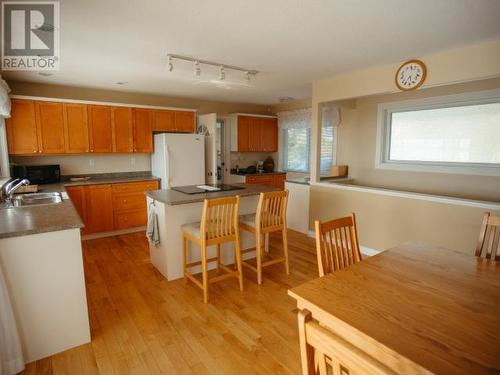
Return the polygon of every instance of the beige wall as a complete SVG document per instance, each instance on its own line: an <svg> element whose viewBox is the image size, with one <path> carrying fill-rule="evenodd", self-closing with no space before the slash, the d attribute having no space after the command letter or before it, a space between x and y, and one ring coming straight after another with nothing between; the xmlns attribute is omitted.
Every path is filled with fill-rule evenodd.
<svg viewBox="0 0 500 375"><path fill-rule="evenodd" d="M485 209L451 204L432 202L408 198L381 195L371 193L336 189L325 187L312 186L310 196L311 228L313 228L313 219L326 220L333 218L345 216L352 212L356 214L358 234L361 245L378 250L384 250L410 240L421 241L432 245L441 246L467 253L473 254L478 239L481 222ZM500 211L491 211L499 216Z"/></svg>
<svg viewBox="0 0 500 375"><path fill-rule="evenodd" d="M103 90L96 89L25 82L18 82L8 81L14 95L20 95L79 100L84 100L110 102L140 105L148 105L172 107L187 108L198 110L198 114L211 113L217 113L218 116L236 112L259 114L269 114L273 113L270 106L239 103L231 103L201 100L187 98L171 97L119 91ZM97 155L58 156L42 157L13 157L10 161L21 164L61 164L62 174L75 174L136 171L146 171L151 169L149 154L131 154Z"/></svg>
<svg viewBox="0 0 500 375"><path fill-rule="evenodd" d="M430 88L410 93L398 93L366 97L357 99L354 106L341 106L342 122L338 132L339 137L338 164L348 164L350 177L354 178L357 184L426 193L500 202L500 177L470 175L400 171L380 169L375 168L377 126L377 106L381 103L411 99L454 94L500 88L500 78L492 79L460 84Z"/></svg>

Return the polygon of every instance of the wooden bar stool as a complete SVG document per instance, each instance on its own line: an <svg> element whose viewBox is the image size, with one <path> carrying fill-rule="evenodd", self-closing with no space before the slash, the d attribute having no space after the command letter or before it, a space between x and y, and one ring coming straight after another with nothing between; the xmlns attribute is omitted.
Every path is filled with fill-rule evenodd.
<svg viewBox="0 0 500 375"><path fill-rule="evenodd" d="M274 192L261 193L258 204L256 214L244 215L240 217L240 229L250 232L255 234L256 242L256 267L247 262L243 262L244 266L249 268L257 273L258 285L262 284L262 268L268 266L278 263L284 262L287 276L289 272L288 246L287 235L286 215L288 195L288 191L278 191ZM269 260L265 260L265 253L263 250L263 246L262 236L270 233L282 231L284 256L278 258L274 258L267 254ZM248 249L241 252L246 253L255 249Z"/></svg>
<svg viewBox="0 0 500 375"><path fill-rule="evenodd" d="M239 281L239 288L243 292L243 281L239 232L238 228L239 210L239 205L240 197L231 197L205 200L202 213L201 222L190 223L182 225L181 229L183 233L183 257L184 279L186 283L190 280L203 290L204 303L208 303L208 284L223 280L232 277L236 277ZM221 243L234 242L235 246L235 258L236 270L230 268L221 263L220 257L221 249ZM196 262L187 263L187 240L197 243L201 250L201 260ZM217 261L217 276L208 279L208 263ZM194 275L190 273L189 269L201 264L202 270L202 276L201 281ZM216 257L208 258L208 246L217 245L217 253ZM220 274L221 269L226 273Z"/></svg>

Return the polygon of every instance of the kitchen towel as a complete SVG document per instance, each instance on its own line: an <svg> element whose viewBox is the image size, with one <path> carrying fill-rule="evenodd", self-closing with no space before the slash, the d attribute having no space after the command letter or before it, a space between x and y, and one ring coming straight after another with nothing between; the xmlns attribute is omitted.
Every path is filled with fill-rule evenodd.
<svg viewBox="0 0 500 375"><path fill-rule="evenodd" d="M147 226L146 235L148 239L154 246L158 246L160 244L159 231L157 216L155 212L154 206L154 202L149 203L149 208L148 221Z"/></svg>
<svg viewBox="0 0 500 375"><path fill-rule="evenodd" d="M21 372L25 367L20 341L14 316L6 284L1 267L0 268L0 375L12 375Z"/></svg>

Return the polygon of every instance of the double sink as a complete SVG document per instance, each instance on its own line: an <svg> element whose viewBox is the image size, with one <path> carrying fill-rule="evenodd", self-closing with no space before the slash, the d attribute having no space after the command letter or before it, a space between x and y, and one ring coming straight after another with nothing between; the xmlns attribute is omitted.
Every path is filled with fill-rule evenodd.
<svg viewBox="0 0 500 375"><path fill-rule="evenodd" d="M4 202L0 203L0 208L5 208L18 207L29 206L42 205L62 203L63 197L60 192L48 192L44 193L37 193L21 194L17 195L12 198L11 202Z"/></svg>

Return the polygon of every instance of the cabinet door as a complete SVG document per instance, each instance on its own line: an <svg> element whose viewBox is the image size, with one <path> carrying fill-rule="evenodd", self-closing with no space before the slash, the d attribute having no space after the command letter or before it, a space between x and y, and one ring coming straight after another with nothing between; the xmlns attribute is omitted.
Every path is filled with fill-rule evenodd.
<svg viewBox="0 0 500 375"><path fill-rule="evenodd" d="M90 151L88 118L87 111L87 105L83 104L64 103L63 108L65 128L65 137L66 153L85 153Z"/></svg>
<svg viewBox="0 0 500 375"><path fill-rule="evenodd" d="M107 184L103 184L101 185L91 185L85 187L86 217L86 227L85 234L112 231L113 229L113 215L112 192L111 185Z"/></svg>
<svg viewBox="0 0 500 375"><path fill-rule="evenodd" d="M285 186L286 174L281 174L279 175L274 175L273 178L273 186L278 188L282 190L284 190Z"/></svg>
<svg viewBox="0 0 500 375"><path fill-rule="evenodd" d="M261 151L262 149L261 141L262 139L262 119L260 118L251 118L250 126L249 131L249 147L250 151Z"/></svg>
<svg viewBox="0 0 500 375"><path fill-rule="evenodd" d="M151 153L153 150L153 132L152 134L153 110L134 108L133 113L134 137L134 152Z"/></svg>
<svg viewBox="0 0 500 375"><path fill-rule="evenodd" d="M91 143L90 151L97 153L107 153L113 151L113 141L112 122L111 107L106 106L88 105L88 114L90 130L90 145Z"/></svg>
<svg viewBox="0 0 500 375"><path fill-rule="evenodd" d="M239 152L243 152L250 151L250 134L251 118L247 116L238 116L237 127L237 148Z"/></svg>
<svg viewBox="0 0 500 375"><path fill-rule="evenodd" d="M65 152L64 122L63 107L62 103L38 101L35 104L36 111L37 133L38 137L39 153L48 154L61 154Z"/></svg>
<svg viewBox="0 0 500 375"><path fill-rule="evenodd" d="M175 117L173 111L161 110L154 110L153 127L153 131L175 131Z"/></svg>
<svg viewBox="0 0 500 375"><path fill-rule="evenodd" d="M133 144L133 129L132 112L132 108L126 107L113 107L111 111L112 115L112 119L114 139L113 150L114 152L125 153L133 152L134 147Z"/></svg>
<svg viewBox="0 0 500 375"><path fill-rule="evenodd" d="M86 226L87 222L86 217L86 209L85 190L85 186L74 186L70 187L66 187L66 191L79 215L82 221L84 222L85 226L82 230L82 233L86 233Z"/></svg>
<svg viewBox="0 0 500 375"><path fill-rule="evenodd" d="M35 108L35 102L31 100L24 100L12 99L11 117L6 120L6 126L8 143L9 154L34 154L39 152L38 143Z"/></svg>
<svg viewBox="0 0 500 375"><path fill-rule="evenodd" d="M175 111L174 115L174 119L175 125L174 124L175 131L185 133L193 133L195 130L195 113L190 111Z"/></svg>
<svg viewBox="0 0 500 375"><path fill-rule="evenodd" d="M263 185L274 186L274 180L272 175L270 176L247 176L245 182L248 184L254 184Z"/></svg>
<svg viewBox="0 0 500 375"><path fill-rule="evenodd" d="M273 118L263 118L261 124L261 151L272 152L278 152L278 130L277 119Z"/></svg>

